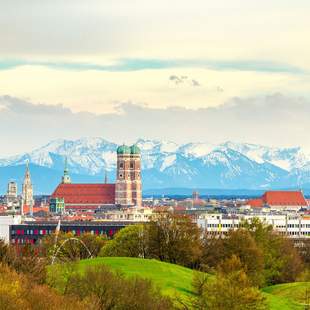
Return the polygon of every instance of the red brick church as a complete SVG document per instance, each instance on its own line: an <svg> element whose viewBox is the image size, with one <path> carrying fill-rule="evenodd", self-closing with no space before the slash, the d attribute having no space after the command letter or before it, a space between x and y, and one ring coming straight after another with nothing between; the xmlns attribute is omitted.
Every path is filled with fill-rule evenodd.
<svg viewBox="0 0 310 310"><path fill-rule="evenodd" d="M308 203L304 196L302 191L266 191L261 198L253 199L247 201L247 204L253 208L258 209L265 207L269 208L272 210L292 210L297 211L303 208L308 208Z"/></svg>
<svg viewBox="0 0 310 310"><path fill-rule="evenodd" d="M57 187L51 196L51 206L54 212L59 212L62 205L62 208L74 210L92 210L109 205L130 206L141 206L142 204L141 166L141 153L139 148L135 145L129 147L125 145L117 147L117 162L116 183L114 184L101 183L97 184L81 184L72 183L68 172L67 163L65 165L64 174L61 182Z"/></svg>

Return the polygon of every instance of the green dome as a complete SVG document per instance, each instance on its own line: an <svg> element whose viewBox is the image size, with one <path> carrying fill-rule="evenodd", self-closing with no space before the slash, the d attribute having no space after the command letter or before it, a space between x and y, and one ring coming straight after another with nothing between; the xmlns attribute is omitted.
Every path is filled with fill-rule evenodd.
<svg viewBox="0 0 310 310"><path fill-rule="evenodd" d="M140 154L141 153L140 148L136 145L132 145L130 148L131 155L132 154Z"/></svg>
<svg viewBox="0 0 310 310"><path fill-rule="evenodd" d="M130 147L129 147L125 145L122 145L118 147L117 150L117 154L130 154L131 152L131 151Z"/></svg>

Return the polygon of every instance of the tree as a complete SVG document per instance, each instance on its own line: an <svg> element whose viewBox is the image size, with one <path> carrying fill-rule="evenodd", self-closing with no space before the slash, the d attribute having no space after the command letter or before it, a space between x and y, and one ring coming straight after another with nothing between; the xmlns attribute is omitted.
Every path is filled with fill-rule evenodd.
<svg viewBox="0 0 310 310"><path fill-rule="evenodd" d="M191 221L189 217L181 215L175 215L168 213L159 214L157 218L149 223L148 228L148 247L149 257L159 259L159 260L191 267L198 266L201 254L201 232L197 225Z"/></svg>
<svg viewBox="0 0 310 310"><path fill-rule="evenodd" d="M244 270L254 286L261 286L264 282L263 273L264 263L262 250L257 245L254 239L246 229L241 228L235 231L231 230L225 238L211 238L205 236L203 251L202 262L205 264L215 268L222 266L223 267L224 262L227 257L232 257L233 255L239 258L243 269Z"/></svg>
<svg viewBox="0 0 310 310"><path fill-rule="evenodd" d="M100 256L110 256L133 257L140 257L145 258L147 255L147 242L146 237L147 231L143 225L129 225L116 233L113 239L109 240L101 250L100 252Z"/></svg>
<svg viewBox="0 0 310 310"><path fill-rule="evenodd" d="M30 244L22 245L23 246L11 245L6 244L2 241L0 241L0 262L14 269L19 273L24 273L28 275L32 280L38 283L44 283L46 276L46 269L47 261L44 257L40 257L39 251L36 247Z"/></svg>
<svg viewBox="0 0 310 310"><path fill-rule="evenodd" d="M300 256L292 241L288 238L280 235L272 229L272 226L263 224L259 219L252 219L250 222L246 221L243 225L250 233L263 253L264 261L264 276L266 284L269 285L280 283L290 282L294 282L303 269L303 264Z"/></svg>
<svg viewBox="0 0 310 310"><path fill-rule="evenodd" d="M39 310L43 309L50 310L56 309L73 310L91 309L86 303L82 303L76 298L68 296L62 296L47 286L45 285L39 285L32 281L27 275L18 273L10 268L6 265L0 264L0 309L17 310L21 309L30 310Z"/></svg>
<svg viewBox="0 0 310 310"><path fill-rule="evenodd" d="M259 290L256 288L251 286L251 282L248 278L245 271L242 268L242 263L238 257L233 256L223 262L224 269L220 267L215 277L203 277L198 273L194 274L193 286L196 294L196 298L193 305L196 309L201 309L220 310L224 309L237 310L249 309L258 310L267 309L265 301Z"/></svg>
<svg viewBox="0 0 310 310"><path fill-rule="evenodd" d="M40 251L44 254L43 255L51 259L55 254L58 249L57 259L63 261L73 261L81 259L89 258L90 256L94 257L98 255L103 245L107 242L107 238L104 236L99 236L88 233L81 234L80 236L76 236L71 233L66 233L60 232L56 238L56 234L52 234L45 237L40 247ZM57 243L55 244L56 239Z"/></svg>

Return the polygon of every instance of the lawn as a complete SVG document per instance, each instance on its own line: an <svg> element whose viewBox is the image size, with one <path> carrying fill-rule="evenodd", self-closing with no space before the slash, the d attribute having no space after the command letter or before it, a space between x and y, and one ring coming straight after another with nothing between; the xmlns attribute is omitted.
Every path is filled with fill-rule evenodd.
<svg viewBox="0 0 310 310"><path fill-rule="evenodd" d="M292 310L305 309L305 302L310 303L310 282L297 282L293 283L281 284L267 287L262 290L268 301L270 306L270 310ZM308 298L306 298L306 293L308 290Z"/></svg>
<svg viewBox="0 0 310 310"><path fill-rule="evenodd" d="M105 257L103 258L98 258L80 261L79 266L82 269L89 266L104 264L109 266L114 269L122 272L126 276L139 276L143 278L150 279L157 286L161 289L162 293L172 296L177 292L182 295L191 296L192 294L192 284L193 270L177 265L167 263L152 259L127 258L119 257Z"/></svg>
<svg viewBox="0 0 310 310"><path fill-rule="evenodd" d="M131 277L136 276L151 280L163 293L172 297L182 298L184 302L193 295L192 286L193 272L192 270L181 266L163 262L152 259L146 259L119 257L102 257L92 259L82 260L77 263L77 268L82 272L88 266L106 265L110 267L114 270L120 271L125 276ZM308 304L310 299L310 282L298 282L294 283L281 284L267 287L262 289L263 294L266 298L270 310L294 310L305 309L304 305L306 301L306 292L308 288ZM53 266L48 272L52 272Z"/></svg>

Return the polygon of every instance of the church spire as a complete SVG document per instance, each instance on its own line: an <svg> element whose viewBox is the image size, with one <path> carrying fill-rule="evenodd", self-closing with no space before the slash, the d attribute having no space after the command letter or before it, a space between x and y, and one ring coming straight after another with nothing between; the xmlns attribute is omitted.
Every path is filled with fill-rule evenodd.
<svg viewBox="0 0 310 310"><path fill-rule="evenodd" d="M22 209L21 211L23 215L24 213L24 206L28 206L30 215L32 215L33 211L34 200L33 197L33 190L30 173L29 165L29 161L27 160L26 164L26 168L24 180L22 188Z"/></svg>
<svg viewBox="0 0 310 310"><path fill-rule="evenodd" d="M30 175L29 164L29 159L28 161L27 159L26 164L25 179L30 179Z"/></svg>
<svg viewBox="0 0 310 310"><path fill-rule="evenodd" d="M65 158L64 169L64 173L62 178L62 182L63 184L67 184L71 183L71 179L69 173L68 167L67 156Z"/></svg>

